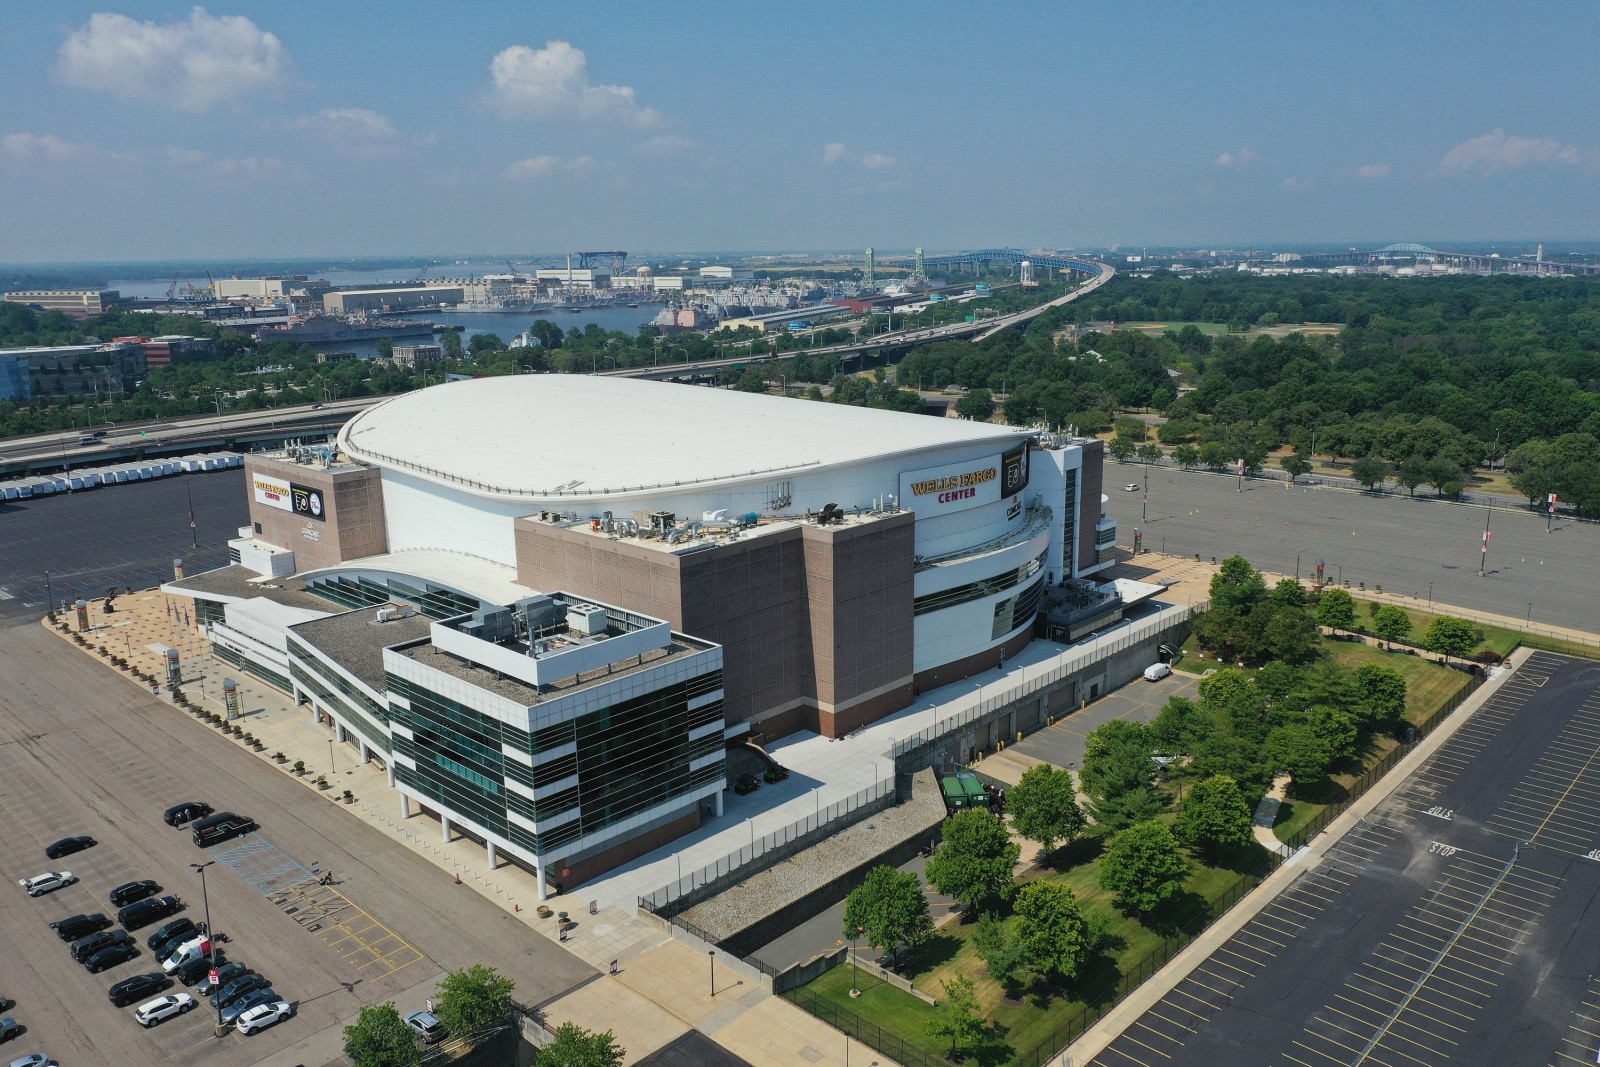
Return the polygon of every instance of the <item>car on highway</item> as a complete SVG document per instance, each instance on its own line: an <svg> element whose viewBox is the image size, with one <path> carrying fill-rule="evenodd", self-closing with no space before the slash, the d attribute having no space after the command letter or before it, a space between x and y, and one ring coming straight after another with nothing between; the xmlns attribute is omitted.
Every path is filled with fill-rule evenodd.
<svg viewBox="0 0 1600 1067"><path fill-rule="evenodd" d="M109 898L111 906L120 908L142 900L160 892L162 887L153 880L146 879L124 883L110 891Z"/></svg>
<svg viewBox="0 0 1600 1067"><path fill-rule="evenodd" d="M1141 485L1138 483L1128 483L1123 486L1123 490L1126 492L1136 492L1141 489Z"/></svg>
<svg viewBox="0 0 1600 1067"><path fill-rule="evenodd" d="M221 1012L223 1024L233 1023L245 1013L258 1006L272 1003L280 999L274 990L269 986L250 991L231 1004L223 1008Z"/></svg>
<svg viewBox="0 0 1600 1067"><path fill-rule="evenodd" d="M22 1027L14 1017L0 1017L0 1043L21 1035Z"/></svg>
<svg viewBox="0 0 1600 1067"><path fill-rule="evenodd" d="M244 963L239 961L232 961L218 967L218 978L217 982L212 982L207 971L196 988L198 993L204 996L208 996L220 988L224 987L237 978L252 973L250 968Z"/></svg>
<svg viewBox="0 0 1600 1067"><path fill-rule="evenodd" d="M98 973L136 958L140 954L137 946L130 941L112 945L102 949L85 959L82 964L91 973Z"/></svg>
<svg viewBox="0 0 1600 1067"><path fill-rule="evenodd" d="M79 852L96 845L97 841L92 837L84 835L61 839L47 846L45 850L46 856L51 859L58 859Z"/></svg>
<svg viewBox="0 0 1600 1067"><path fill-rule="evenodd" d="M293 1016L296 1007L288 1002L280 999L253 1006L238 1015L236 1022L237 1029L241 1034L249 1035L272 1026Z"/></svg>
<svg viewBox="0 0 1600 1067"><path fill-rule="evenodd" d="M62 941L74 941L91 933L102 930L111 925L110 921L104 914L96 913L91 915L79 914L50 923L51 927Z"/></svg>
<svg viewBox="0 0 1600 1067"><path fill-rule="evenodd" d="M133 940L130 935L120 928L95 932L80 938L72 943L70 953L74 961L82 963L102 949Z"/></svg>
<svg viewBox="0 0 1600 1067"><path fill-rule="evenodd" d="M213 1007L228 1007L250 992L267 987L269 983L265 976L258 973L249 973L237 977L221 986L220 991L213 993L209 998Z"/></svg>
<svg viewBox="0 0 1600 1067"><path fill-rule="evenodd" d="M190 822L211 815L214 809L207 803L196 801L187 801L171 806L163 812L163 820L168 826L178 827Z"/></svg>
<svg viewBox="0 0 1600 1067"><path fill-rule="evenodd" d="M171 981L161 973L148 973L130 977L114 984L108 991L108 998L111 1004L117 1007L123 1007L169 987Z"/></svg>
<svg viewBox="0 0 1600 1067"><path fill-rule="evenodd" d="M24 887L30 897L36 897L75 883L79 879L70 871L49 871L32 877L19 880L18 884Z"/></svg>
<svg viewBox="0 0 1600 1067"><path fill-rule="evenodd" d="M134 1013L135 1020L148 1029L166 1020L186 1013L196 1007L196 1000L187 993L178 993L160 997L141 1004Z"/></svg>
<svg viewBox="0 0 1600 1067"><path fill-rule="evenodd" d="M179 899L171 895L137 901L118 910L118 921L128 929L137 929L168 917L181 909L183 905Z"/></svg>
<svg viewBox="0 0 1600 1067"><path fill-rule="evenodd" d="M412 1011L403 1017L405 1024L418 1034L424 1043L428 1045L435 1044L445 1036L446 1030L441 1020L430 1011Z"/></svg>
<svg viewBox="0 0 1600 1067"><path fill-rule="evenodd" d="M164 958L169 954L168 947L175 947L179 940L193 935L197 928L191 919L184 917L165 924L146 939L146 945L157 958Z"/></svg>

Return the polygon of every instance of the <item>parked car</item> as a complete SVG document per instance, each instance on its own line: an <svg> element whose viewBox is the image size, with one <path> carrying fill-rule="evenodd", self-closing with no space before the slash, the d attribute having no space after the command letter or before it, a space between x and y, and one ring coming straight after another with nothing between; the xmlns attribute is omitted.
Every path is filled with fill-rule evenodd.
<svg viewBox="0 0 1600 1067"><path fill-rule="evenodd" d="M198 993L203 996L209 996L218 989L226 986L236 978L252 973L250 968L244 963L239 961L225 963L218 967L218 980L214 983L210 980L209 971L204 973L196 988Z"/></svg>
<svg viewBox="0 0 1600 1067"><path fill-rule="evenodd" d="M111 925L110 921L104 914L97 913L90 915L78 914L49 924L62 941L75 941L91 933L102 930Z"/></svg>
<svg viewBox="0 0 1600 1067"><path fill-rule="evenodd" d="M1144 679L1151 682L1158 681L1171 675L1172 669L1168 664L1162 663L1156 663L1146 668L1143 673Z"/></svg>
<svg viewBox="0 0 1600 1067"><path fill-rule="evenodd" d="M220 991L212 994L209 998L213 1007L221 1007L225 1008L250 992L267 987L270 983L263 975L256 973L248 973L235 978L220 987Z"/></svg>
<svg viewBox="0 0 1600 1067"><path fill-rule="evenodd" d="M35 1053L18 1058L10 1062L6 1067L47 1067L54 1061L46 1054Z"/></svg>
<svg viewBox="0 0 1600 1067"><path fill-rule="evenodd" d="M140 1005L136 1010L134 1016L137 1022L148 1029L166 1020L186 1013L196 1007L196 1002L193 997L186 993L178 993L160 997Z"/></svg>
<svg viewBox="0 0 1600 1067"><path fill-rule="evenodd" d="M163 961L162 968L164 973L171 975L182 965L193 960L201 958L206 954L207 939L201 935L185 940L176 946L169 948L169 953Z"/></svg>
<svg viewBox="0 0 1600 1067"><path fill-rule="evenodd" d="M167 808L163 814L163 821L170 826L177 827L212 814L213 808L207 803L196 801L186 801Z"/></svg>
<svg viewBox="0 0 1600 1067"><path fill-rule="evenodd" d="M112 945L100 950L83 961L83 965L91 973L97 973L131 960L139 955L138 947L130 941Z"/></svg>
<svg viewBox="0 0 1600 1067"><path fill-rule="evenodd" d="M171 982L161 973L148 973L134 976L118 982L109 988L108 995L109 1002L117 1007L123 1007L142 999L167 988Z"/></svg>
<svg viewBox="0 0 1600 1067"><path fill-rule="evenodd" d="M746 773L739 776L733 787L737 795L745 795L760 789L760 783L757 777L753 774Z"/></svg>
<svg viewBox="0 0 1600 1067"><path fill-rule="evenodd" d="M57 859L67 856L94 846L98 843L94 838L86 835L66 838L57 841L46 847L45 851L48 858Z"/></svg>
<svg viewBox="0 0 1600 1067"><path fill-rule="evenodd" d="M1138 492L1141 488L1140 483L1126 483L1123 488L1125 492Z"/></svg>
<svg viewBox="0 0 1600 1067"><path fill-rule="evenodd" d="M200 956L181 965L173 971L171 977L179 981L186 986L194 986L198 983L207 980L213 962L210 956Z"/></svg>
<svg viewBox="0 0 1600 1067"><path fill-rule="evenodd" d="M21 1035L23 1029L16 1019L11 1017L0 1017L0 1043Z"/></svg>
<svg viewBox="0 0 1600 1067"><path fill-rule="evenodd" d="M113 907L121 908L159 893L162 887L153 880L146 879L124 883L110 891L109 900Z"/></svg>
<svg viewBox="0 0 1600 1067"><path fill-rule="evenodd" d="M238 1018L255 1007L274 1002L280 999L273 989L265 987L250 991L231 1004L223 1008L221 1013L223 1024L235 1023Z"/></svg>
<svg viewBox="0 0 1600 1067"><path fill-rule="evenodd" d="M240 1013L236 1021L237 1030L242 1034L249 1035L293 1016L295 1009L294 1005L280 999L256 1005Z"/></svg>
<svg viewBox="0 0 1600 1067"><path fill-rule="evenodd" d="M102 949L133 940L126 931L119 929L111 929L89 934L73 942L70 951L74 961L82 963Z"/></svg>
<svg viewBox="0 0 1600 1067"><path fill-rule="evenodd" d="M19 880L18 884L24 887L30 897L36 897L79 881L71 871L49 871L33 877Z"/></svg>
<svg viewBox="0 0 1600 1067"><path fill-rule="evenodd" d="M181 917L165 924L146 939L146 944L153 954L160 958L164 956L167 945L176 943L179 938L190 936L197 931L196 925L189 917Z"/></svg>
<svg viewBox="0 0 1600 1067"><path fill-rule="evenodd" d="M181 900L171 895L137 901L119 910L118 921L125 927L131 930L143 927L172 915L183 907Z"/></svg>
<svg viewBox="0 0 1600 1067"><path fill-rule="evenodd" d="M404 1023L419 1035L424 1043L430 1045L438 1042L445 1036L446 1032L444 1025L431 1011L414 1011L404 1015Z"/></svg>
<svg viewBox="0 0 1600 1067"><path fill-rule="evenodd" d="M221 812L198 820L193 826L192 839L197 846L206 847L258 830L259 826L252 818L229 812Z"/></svg>

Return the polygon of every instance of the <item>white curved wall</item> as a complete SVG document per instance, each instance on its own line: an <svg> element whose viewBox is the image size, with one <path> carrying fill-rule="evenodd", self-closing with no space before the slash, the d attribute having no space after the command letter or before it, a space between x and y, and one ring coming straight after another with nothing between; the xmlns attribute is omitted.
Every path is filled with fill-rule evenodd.
<svg viewBox="0 0 1600 1067"><path fill-rule="evenodd" d="M918 597L1013 571L1047 551L1051 540L1051 528L1047 525L1030 538L1004 549L967 560L917 571L914 581L914 595Z"/></svg>
<svg viewBox="0 0 1600 1067"><path fill-rule="evenodd" d="M384 468L382 478L389 552L423 549L463 552L515 568L514 518L528 513L527 504L489 500L445 487L392 468Z"/></svg>
<svg viewBox="0 0 1600 1067"><path fill-rule="evenodd" d="M1044 580L1041 574L1028 582L988 597L915 617L914 625L914 671L918 673L992 649L1033 626L1033 617L998 638L991 638L995 605L1029 588L1032 582Z"/></svg>

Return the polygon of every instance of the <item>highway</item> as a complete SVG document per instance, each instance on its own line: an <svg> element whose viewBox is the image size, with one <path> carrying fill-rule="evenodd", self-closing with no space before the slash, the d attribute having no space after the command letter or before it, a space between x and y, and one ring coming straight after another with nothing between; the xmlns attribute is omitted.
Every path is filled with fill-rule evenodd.
<svg viewBox="0 0 1600 1067"><path fill-rule="evenodd" d="M1156 468L1151 471L1147 521L1141 522L1141 492L1123 490L1123 485L1142 481L1143 466L1107 460L1104 482L1109 514L1119 522L1118 543L1131 547L1135 526L1143 530L1145 549L1211 559L1241 553L1257 567L1284 574L1313 577L1316 558L1325 558L1328 578L1417 598L1420 607L1435 602L1578 629L1594 630L1596 615L1590 581L1600 545L1600 525L1559 517L1548 535L1542 514L1410 498L1399 492L1378 496L1363 492L1245 479L1240 494L1235 478ZM1486 514L1491 534L1485 578L1477 576Z"/></svg>
<svg viewBox="0 0 1600 1067"><path fill-rule="evenodd" d="M829 355L850 356L969 336L976 342L989 338L1006 329L1027 323L1051 308L1063 305L1094 291L1109 281L1117 273L1109 264L1097 263L1101 271L1083 285L1056 299L1031 309L973 322L951 323L933 327L885 333L854 342L806 349L804 354L812 357ZM719 371L726 368L772 362L792 358L800 352L752 355L691 362L616 369L599 372L601 376L652 379Z"/></svg>

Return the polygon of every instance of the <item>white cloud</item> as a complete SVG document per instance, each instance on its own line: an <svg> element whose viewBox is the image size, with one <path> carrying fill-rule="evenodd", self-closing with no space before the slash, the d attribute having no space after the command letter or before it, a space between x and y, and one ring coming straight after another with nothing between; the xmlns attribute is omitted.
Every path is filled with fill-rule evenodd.
<svg viewBox="0 0 1600 1067"><path fill-rule="evenodd" d="M1362 178L1369 179L1388 177L1391 172L1390 165L1381 163L1364 164L1358 168L1357 175Z"/></svg>
<svg viewBox="0 0 1600 1067"><path fill-rule="evenodd" d="M1297 176L1290 176L1285 178L1281 184L1282 188L1288 190L1304 190L1309 189L1315 186L1316 182L1314 178L1301 178Z"/></svg>
<svg viewBox="0 0 1600 1067"><path fill-rule="evenodd" d="M860 153L849 150L845 144L838 142L832 142L824 145L822 153L822 162L828 166L842 161L857 164L868 169L881 169L894 166L899 162L892 156L877 152Z"/></svg>
<svg viewBox="0 0 1600 1067"><path fill-rule="evenodd" d="M164 153L167 163L174 168L192 173L203 178L223 183L270 182L284 183L304 179L303 171L276 158L255 156L239 157L228 156L216 157L200 150L168 147Z"/></svg>
<svg viewBox="0 0 1600 1067"><path fill-rule="evenodd" d="M52 134L36 134L29 132L16 132L0 138L0 152L10 159L35 161L53 164L67 164L93 162L130 162L135 157L114 151L103 150L92 144L69 141Z"/></svg>
<svg viewBox="0 0 1600 1067"><path fill-rule="evenodd" d="M331 140L354 140L368 143L390 141L398 138L398 133L390 120L370 109L358 108L325 108L315 114L299 116L291 124L296 130Z"/></svg>
<svg viewBox="0 0 1600 1067"><path fill-rule="evenodd" d="M691 139L677 135L668 134L650 137L640 147L640 151L648 155L662 157L693 151L702 147L699 143Z"/></svg>
<svg viewBox="0 0 1600 1067"><path fill-rule="evenodd" d="M508 181L533 181L563 172L574 172L586 170L593 167L595 160L586 154L569 160L564 160L556 156L546 154L520 160L506 167L501 176Z"/></svg>
<svg viewBox="0 0 1600 1067"><path fill-rule="evenodd" d="M187 111L201 111L242 95L276 91L288 83L291 58L279 39L243 16L212 17L202 6L193 8L187 22L147 23L114 13L94 13L87 24L71 32L58 51L57 76L66 84L120 96L166 103Z"/></svg>
<svg viewBox="0 0 1600 1067"><path fill-rule="evenodd" d="M663 119L659 113L638 103L634 89L629 86L590 84L585 53L563 40L550 40L543 49L535 50L523 45L510 46L494 56L490 68L497 102L506 114L522 117L618 122L642 127L656 125Z"/></svg>
<svg viewBox="0 0 1600 1067"><path fill-rule="evenodd" d="M1509 136L1499 127L1489 133L1458 144L1446 153L1439 164L1443 174L1454 176L1462 176L1474 173L1488 175L1507 168L1520 168L1531 164L1552 165L1572 165L1583 161L1583 156L1574 146L1564 145L1552 138L1529 138Z"/></svg>
<svg viewBox="0 0 1600 1067"><path fill-rule="evenodd" d="M1215 164L1220 167L1243 168L1255 159L1255 152L1250 147L1246 146L1241 148L1236 152L1223 152L1215 159Z"/></svg>

